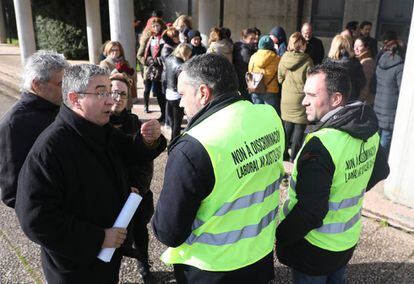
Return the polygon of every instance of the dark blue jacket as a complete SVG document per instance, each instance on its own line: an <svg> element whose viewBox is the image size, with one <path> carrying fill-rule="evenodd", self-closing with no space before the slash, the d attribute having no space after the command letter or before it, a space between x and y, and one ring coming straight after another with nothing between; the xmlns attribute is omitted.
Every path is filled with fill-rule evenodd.
<svg viewBox="0 0 414 284"><path fill-rule="evenodd" d="M392 54L389 50L380 56L376 70L376 88L374 106L374 110L377 116L379 123L380 129L393 130L401 83L404 65L404 61L402 57L397 54Z"/></svg>

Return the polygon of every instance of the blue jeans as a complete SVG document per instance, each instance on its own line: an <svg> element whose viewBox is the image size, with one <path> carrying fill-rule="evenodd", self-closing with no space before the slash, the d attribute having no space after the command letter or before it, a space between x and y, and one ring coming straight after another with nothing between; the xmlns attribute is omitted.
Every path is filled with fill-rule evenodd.
<svg viewBox="0 0 414 284"><path fill-rule="evenodd" d="M381 129L381 127L379 131L380 139L380 143L383 148L387 158L389 154L391 141L393 132L393 130Z"/></svg>
<svg viewBox="0 0 414 284"><path fill-rule="evenodd" d="M267 104L273 106L276 111L280 117L280 98L279 94L275 93L263 93L259 94L253 93L251 94L252 102L255 104Z"/></svg>
<svg viewBox="0 0 414 284"><path fill-rule="evenodd" d="M323 276L314 276L306 274L294 269L292 269L293 279L293 283L296 284L343 284L347 283L346 278L346 266L344 266L341 268L329 275Z"/></svg>

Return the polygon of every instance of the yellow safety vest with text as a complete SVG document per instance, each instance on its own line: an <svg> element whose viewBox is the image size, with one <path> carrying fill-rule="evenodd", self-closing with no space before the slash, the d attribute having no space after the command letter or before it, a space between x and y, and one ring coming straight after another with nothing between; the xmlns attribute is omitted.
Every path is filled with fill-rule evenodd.
<svg viewBox="0 0 414 284"><path fill-rule="evenodd" d="M328 151L335 166L329 199L329 210L323 221L323 225L309 232L305 237L307 241L316 246L329 251L344 251L356 245L359 239L361 228L361 216L362 204L365 191L373 170L377 152L379 147L379 136L377 133L372 136L365 142L360 139L354 138L345 132L330 128L325 128L308 135L302 149L312 137L317 137ZM281 211L281 221L290 212L297 202L295 187L297 179L297 160L296 158L292 174L289 189L289 197L285 202Z"/></svg>
<svg viewBox="0 0 414 284"><path fill-rule="evenodd" d="M246 266L256 262L268 254L273 250L279 199L279 182L284 173L282 159L284 148L284 133L280 119L272 107L264 105L254 105L246 101L238 101L216 112L189 130L185 135L190 135L199 141L208 153L213 167L215 183L211 193L202 201L192 226L192 233L183 244L175 248L168 248L160 258L167 264L185 264L209 271L232 271Z"/></svg>

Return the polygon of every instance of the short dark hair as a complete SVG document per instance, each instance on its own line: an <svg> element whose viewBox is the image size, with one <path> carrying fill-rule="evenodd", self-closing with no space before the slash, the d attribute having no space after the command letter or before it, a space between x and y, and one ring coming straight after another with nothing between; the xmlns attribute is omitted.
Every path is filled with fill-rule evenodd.
<svg viewBox="0 0 414 284"><path fill-rule="evenodd" d="M394 30L386 30L383 34L381 38L382 38L383 41L387 41L396 40L398 39L397 34Z"/></svg>
<svg viewBox="0 0 414 284"><path fill-rule="evenodd" d="M162 18L163 16L163 11L161 10L153 10L151 16L154 17Z"/></svg>
<svg viewBox="0 0 414 284"><path fill-rule="evenodd" d="M363 21L362 23L361 21L360 27L359 25L360 29L362 29L366 26L371 26L372 28L372 22L368 21Z"/></svg>
<svg viewBox="0 0 414 284"><path fill-rule="evenodd" d="M243 29L241 32L241 34L242 38L246 38L251 34L252 34L256 35L256 31L255 28L245 28L247 29Z"/></svg>
<svg viewBox="0 0 414 284"><path fill-rule="evenodd" d="M211 53L207 53L205 54L193 57L182 65L182 72L185 72L190 80L192 85L197 86L201 84L206 84L211 90L214 96L218 96L225 93L232 92L236 92L238 89L238 81L233 65L222 55Z"/></svg>
<svg viewBox="0 0 414 284"><path fill-rule="evenodd" d="M357 30L358 26L358 21L351 21L347 23L345 28L348 30L352 31L353 30Z"/></svg>
<svg viewBox="0 0 414 284"><path fill-rule="evenodd" d="M329 95L331 95L336 92L341 93L343 97L345 103L349 99L351 90L351 85L350 76L347 70L339 64L331 61L326 61L321 64L314 66L308 69L307 74L308 77L312 75L321 74L325 74L325 82L327 90Z"/></svg>

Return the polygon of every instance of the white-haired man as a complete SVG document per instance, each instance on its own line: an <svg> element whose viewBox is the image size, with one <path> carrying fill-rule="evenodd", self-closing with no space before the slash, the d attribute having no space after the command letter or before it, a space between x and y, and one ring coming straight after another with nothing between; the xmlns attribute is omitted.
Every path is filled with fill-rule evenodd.
<svg viewBox="0 0 414 284"><path fill-rule="evenodd" d="M21 94L21 98L3 118L0 122L0 148L1 152L0 161L0 177L1 199L8 206L14 208L15 204L18 174L29 151L36 139L43 130L54 121L62 101L61 86L64 69L69 66L64 56L55 52L51 51L40 50L32 55L28 60L24 68L23 77L23 91Z"/></svg>

